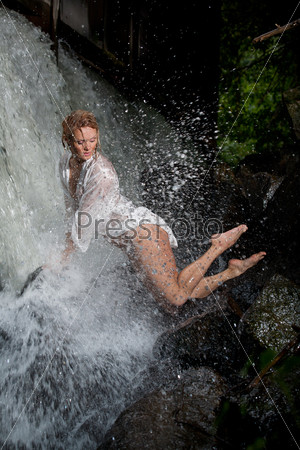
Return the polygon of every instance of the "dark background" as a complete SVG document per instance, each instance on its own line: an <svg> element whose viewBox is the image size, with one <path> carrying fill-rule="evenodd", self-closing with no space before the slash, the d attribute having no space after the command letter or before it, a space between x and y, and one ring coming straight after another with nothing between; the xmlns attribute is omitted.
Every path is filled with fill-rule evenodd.
<svg viewBox="0 0 300 450"><path fill-rule="evenodd" d="M294 1L288 0L282 4L267 0L263 2L254 1L242 2L235 0L186 0L182 2L155 0L51 0L51 6L40 0L4 0L5 5L22 13L49 34L54 42L53 49L57 49L58 40L68 43L86 63L98 70L112 83L131 99L137 98L147 101L163 113L172 124L191 136L195 142L208 141L215 147L214 132L217 121L220 66L234 69L241 44L248 39L250 47L253 38L288 22L297 5ZM85 23L84 33L75 23ZM299 64L299 52L295 47L293 51ZM198 122L199 111L205 113ZM296 13L292 20L297 19L300 14ZM58 20L54 19L56 11Z"/></svg>

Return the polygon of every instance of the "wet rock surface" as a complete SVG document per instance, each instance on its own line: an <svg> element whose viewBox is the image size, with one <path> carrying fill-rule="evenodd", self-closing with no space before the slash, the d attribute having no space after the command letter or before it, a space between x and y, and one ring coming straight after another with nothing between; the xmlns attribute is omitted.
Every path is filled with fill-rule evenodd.
<svg viewBox="0 0 300 450"><path fill-rule="evenodd" d="M246 357L238 343L238 338L236 332L238 321L237 315L226 312L215 311L213 312L208 312L201 315L192 317L172 330L167 331L158 338L154 347L154 355L160 360L170 358L177 361L182 367L199 366L206 365L215 369L223 376L230 380L237 370L243 366Z"/></svg>
<svg viewBox="0 0 300 450"><path fill-rule="evenodd" d="M191 194L197 193L191 208L200 212L200 219L195 219L202 228L204 218L212 214L222 221L223 228L227 229L239 223L247 223L249 229L236 246L228 250L211 267L209 274L223 270L231 257L243 258L263 249L268 252L265 260L237 279L232 280L207 299L187 303L178 315L169 321L169 329L159 336L154 346L154 364L147 370L132 385L139 400L126 409L110 430L100 448L187 448L191 449L256 448L296 448L300 431L299 406L300 390L300 363L298 334L299 318L300 305L299 296L299 201L299 158L293 148L286 151L248 156L235 171L220 164L205 186L198 186L203 173L196 168L192 177L184 181L184 168L176 168L179 179L175 198L173 189L169 197L167 191L172 171L156 169L153 181L156 186L158 177L166 177L164 196L166 210L172 204L173 215L184 213ZM204 236L201 243L194 238L183 240L179 245L184 249L178 256L179 266L191 261L185 259L185 249L193 247L189 260L205 251L208 236ZM148 197L155 201L155 195L151 197L151 175L147 179ZM289 348L284 347L294 338L296 344ZM206 409L207 399L212 409ZM188 397L187 392L192 394L193 402ZM270 370L263 369L274 363ZM158 199L161 193L155 192Z"/></svg>
<svg viewBox="0 0 300 450"><path fill-rule="evenodd" d="M228 310L218 311L209 310L172 327L158 338L154 347L154 361L152 365L133 380L132 387L138 400L133 402L120 416L106 435L99 449L137 449L141 448L158 449L200 449L249 448L280 448L293 449L300 429L299 403L300 393L300 358L296 347L294 352L289 351L273 369L264 375L261 371L279 352L270 351L244 327L239 326L235 334L230 330L231 326L235 328L239 318ZM258 383L252 383L259 373Z"/></svg>
<svg viewBox="0 0 300 450"><path fill-rule="evenodd" d="M266 348L270 348L278 352L298 333L293 329L293 325L300 327L300 287L280 275L275 275L264 288L261 293L253 304L244 315L239 327L246 327L251 334Z"/></svg>
<svg viewBox="0 0 300 450"><path fill-rule="evenodd" d="M174 231L179 234L180 249L176 254L179 269L193 260L208 249L210 235L220 230L205 228L206 220L213 218L226 230L241 223L248 224L248 230L234 247L228 250L212 264L207 275L224 270L230 258L244 258L263 250L267 252L266 259L240 277L229 282L204 301L188 302L169 323L170 328L158 337L153 350L155 361L149 371L139 375L144 391L137 389L136 393L140 399L122 414L108 434L102 448L221 448L287 448L299 448L300 422L300 391L299 320L300 252L299 232L300 204L300 160L296 143L282 150L271 149L267 152L247 156L235 170L217 162L207 175L206 169L196 164L190 167L184 163L173 166L164 165L144 172L141 180L144 185L144 202L164 217L163 211L169 211L166 221L175 220L177 227ZM195 384L189 385L185 377L190 373L199 375L198 382L204 382L202 370L214 372L214 377L224 383L222 395L218 384L210 378L205 381L206 386L197 385L197 393L193 390L196 410L190 410L183 393L175 410L174 401L180 389L186 394ZM298 90L284 96L298 138ZM201 393L206 389L214 411L203 410ZM180 234L186 223L192 223L199 233ZM213 428L210 419L213 414L215 420Z"/></svg>
<svg viewBox="0 0 300 450"><path fill-rule="evenodd" d="M293 124L294 131L296 136L299 141L300 137L300 86L299 86L284 92L283 97Z"/></svg>
<svg viewBox="0 0 300 450"><path fill-rule="evenodd" d="M218 418L219 422L217 436L225 444L215 448L230 448L241 449L246 448L289 449L293 450L299 448L299 432L300 428L299 415L299 383L300 367L299 360L289 360L289 364L293 365L293 371L286 373L287 365L281 367L276 376L270 376L249 392L245 391L229 395L223 401Z"/></svg>
<svg viewBox="0 0 300 450"><path fill-rule="evenodd" d="M201 368L188 370L175 382L154 391L134 404L123 413L109 432L99 449L139 449L143 448L154 449L162 448L171 449L180 448L211 449L216 442L215 436L216 430L216 412L226 389L226 384L222 378L210 368L203 367Z"/></svg>
<svg viewBox="0 0 300 450"><path fill-rule="evenodd" d="M299 233L300 223L300 201L299 197L300 185L299 173L300 163L296 146L285 153L280 153L273 157L268 154L264 156L254 156L245 161L237 173L237 180L243 184L244 194L248 196L248 205L247 210L251 220L244 219L249 225L249 229L242 242L243 248L250 252L252 247L263 249L267 252L267 260L268 269L266 281L277 272L300 285L299 259L300 251ZM261 173L261 169L266 169L266 163L270 163L268 172ZM261 201L259 201L259 192L261 192ZM266 187L266 179L270 185ZM256 179L257 183L252 182Z"/></svg>

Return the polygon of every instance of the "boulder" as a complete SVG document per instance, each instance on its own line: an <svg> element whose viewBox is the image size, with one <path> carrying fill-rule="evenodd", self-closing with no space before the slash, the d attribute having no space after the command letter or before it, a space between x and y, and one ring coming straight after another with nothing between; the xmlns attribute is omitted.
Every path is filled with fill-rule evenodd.
<svg viewBox="0 0 300 450"><path fill-rule="evenodd" d="M104 442L100 445L99 450L112 449L126 449L130 450L151 449L203 449L211 450L216 443L215 435L217 430L216 423L217 412L226 389L226 384L219 374L207 367L203 367L197 370L193 369L187 371L177 381L152 392L139 400L122 413L106 436Z"/></svg>
<svg viewBox="0 0 300 450"><path fill-rule="evenodd" d="M277 274L271 278L258 297L243 316L239 326L239 330L246 330L266 348L272 349L278 352L286 344L296 336L296 331L293 330L292 325L300 326L300 287L282 276Z"/></svg>
<svg viewBox="0 0 300 450"><path fill-rule="evenodd" d="M173 329L169 330L161 335L156 342L153 351L157 359L161 360L170 359L177 362L182 367L191 367L208 366L216 370L229 381L243 365L245 361L245 356L239 344L239 341L235 332L239 319L235 314L226 312L210 311L200 315L192 317Z"/></svg>
<svg viewBox="0 0 300 450"><path fill-rule="evenodd" d="M300 86L297 87L289 90L283 93L283 98L287 107L290 116L292 120L294 131L297 138L298 139L300 139Z"/></svg>

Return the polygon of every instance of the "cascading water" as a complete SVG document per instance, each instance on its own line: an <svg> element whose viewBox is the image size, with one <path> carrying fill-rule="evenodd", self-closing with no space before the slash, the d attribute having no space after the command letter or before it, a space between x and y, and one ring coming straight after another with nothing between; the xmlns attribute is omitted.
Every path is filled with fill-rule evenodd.
<svg viewBox="0 0 300 450"><path fill-rule="evenodd" d="M120 176L120 183L125 194L138 204L139 190L136 185L140 171L151 162L174 159L182 160L185 156L180 140L159 114L143 104L130 104L99 76L90 72L68 53L60 49L58 68L47 36L17 14L0 9L2 38L0 42L1 71L0 76L1 101L0 122L0 185L1 193L0 204L1 291L0 342L1 355L0 376L0 397L1 417L0 444L7 448L96 448L105 432L125 406L133 400L133 384L137 384L137 374L149 364L153 344L157 336L167 325L166 319L133 274L123 253L99 239L93 243L87 253L76 255L69 268L60 274L44 273L36 284L19 297L15 294L31 271L43 263L55 258L63 244L63 198L57 171L58 162L62 149L60 138L62 120L71 110L79 108L93 111L99 121L103 152L112 160Z"/></svg>

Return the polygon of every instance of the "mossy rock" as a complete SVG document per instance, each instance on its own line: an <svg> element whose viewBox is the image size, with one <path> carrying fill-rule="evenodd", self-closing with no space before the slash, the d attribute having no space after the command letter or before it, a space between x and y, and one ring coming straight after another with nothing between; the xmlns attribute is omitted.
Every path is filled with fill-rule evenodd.
<svg viewBox="0 0 300 450"><path fill-rule="evenodd" d="M300 326L300 287L289 280L280 275L274 275L271 279L267 286L263 290L257 299L244 315L241 322L241 326L245 326L264 347L279 351L290 341L297 335L292 325Z"/></svg>
<svg viewBox="0 0 300 450"><path fill-rule="evenodd" d="M283 93L283 97L292 120L294 129L297 139L300 139L300 86L297 87L289 90Z"/></svg>

